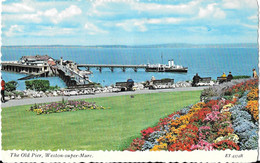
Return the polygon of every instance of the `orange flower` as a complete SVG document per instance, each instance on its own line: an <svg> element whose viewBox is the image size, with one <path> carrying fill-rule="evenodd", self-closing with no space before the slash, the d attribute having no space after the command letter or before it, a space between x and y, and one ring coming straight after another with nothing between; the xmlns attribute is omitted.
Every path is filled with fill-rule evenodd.
<svg viewBox="0 0 260 163"><path fill-rule="evenodd" d="M259 92L258 94L259 89L257 88L252 89L248 94L247 97L248 100L257 100L259 97Z"/></svg>
<svg viewBox="0 0 260 163"><path fill-rule="evenodd" d="M259 117L258 114L259 116L259 108L258 110L259 105L257 100L252 100L254 101L248 101L248 103L246 107L248 111L252 114L255 120L258 121Z"/></svg>

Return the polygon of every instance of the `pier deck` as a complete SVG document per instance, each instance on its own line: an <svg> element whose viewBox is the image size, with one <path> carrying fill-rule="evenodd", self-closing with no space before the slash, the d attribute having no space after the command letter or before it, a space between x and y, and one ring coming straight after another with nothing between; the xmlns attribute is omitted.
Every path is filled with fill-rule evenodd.
<svg viewBox="0 0 260 163"><path fill-rule="evenodd" d="M67 86L76 86L85 85L91 83L91 81L84 75L83 75L76 71L71 68L68 67L64 65L59 65L59 64L57 65L58 69L59 75L64 82L65 82Z"/></svg>
<svg viewBox="0 0 260 163"><path fill-rule="evenodd" d="M137 69L146 69L147 67L147 65L127 65L113 64L109 65L111 64L79 64L76 66L80 67L84 67L88 69L86 70L90 70L90 68L97 68L101 73L103 67L104 68L109 68L113 73L114 68L121 68L124 73L126 69L126 68L130 68L134 70L136 73L137 71Z"/></svg>
<svg viewBox="0 0 260 163"><path fill-rule="evenodd" d="M129 65L111 64L79 64L76 66L81 67L85 67L89 72L90 68L96 68L101 72L102 72L102 68L109 68L113 73L114 69L114 68L118 68L122 69L123 72L125 72L126 68L132 68L136 73L138 69L145 69L145 71L150 72L187 72L187 67L181 67L177 68L173 67L168 67L165 65L160 64L154 65L147 64L137 65Z"/></svg>

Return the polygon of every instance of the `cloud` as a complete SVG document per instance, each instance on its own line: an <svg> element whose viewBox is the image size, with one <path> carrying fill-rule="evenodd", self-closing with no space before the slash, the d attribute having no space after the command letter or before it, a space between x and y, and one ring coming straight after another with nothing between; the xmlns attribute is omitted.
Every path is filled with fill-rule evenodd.
<svg viewBox="0 0 260 163"><path fill-rule="evenodd" d="M28 32L28 35L37 36L60 36L69 35L75 33L75 29L71 28L62 28L50 26L43 26L38 29L38 31L30 32Z"/></svg>
<svg viewBox="0 0 260 163"><path fill-rule="evenodd" d="M3 22L4 21L12 21L13 23L14 19L16 23L19 22L29 22L40 23L42 20L40 16L42 15L42 12L38 11L37 13L29 14L12 14L2 15Z"/></svg>
<svg viewBox="0 0 260 163"><path fill-rule="evenodd" d="M258 7L257 0L223 0L223 8L230 9L234 9L249 8L256 8Z"/></svg>
<svg viewBox="0 0 260 163"><path fill-rule="evenodd" d="M77 15L80 15L82 12L80 8L75 5L71 5L71 6L67 8L59 13L58 13L57 9L54 8L46 11L44 13L45 16L50 17L51 21L56 24L67 18L73 17Z"/></svg>
<svg viewBox="0 0 260 163"><path fill-rule="evenodd" d="M101 29L92 23L88 22L84 24L86 25L84 27L86 31L87 29L88 34L92 35L101 34L99 33L104 34L109 33L106 31Z"/></svg>
<svg viewBox="0 0 260 163"><path fill-rule="evenodd" d="M141 2L134 0L120 0L122 1L114 0L103 0L105 1L99 0L95 0L95 1L91 3L91 8L88 12L89 17L90 16L105 16L126 15L130 15L134 13L138 12L138 14L143 13L147 13L153 15L159 15L180 14L187 15L196 14L199 8L199 6L202 1L203 0L194 0L188 3L174 4L168 4L150 3L152 2L147 3Z"/></svg>
<svg viewBox="0 0 260 163"><path fill-rule="evenodd" d="M103 0L105 1L99 0L94 0L93 2L92 0L91 6L87 13L88 16L113 16L119 14L120 11L126 12L130 10L129 9L124 10L126 6L128 8L129 8L129 3L125 1L115 1ZM118 7L119 5L121 7ZM116 5L117 7L115 7Z"/></svg>
<svg viewBox="0 0 260 163"><path fill-rule="evenodd" d="M257 25L244 24L240 24L243 25L245 27L252 29L256 29L257 31L258 27Z"/></svg>
<svg viewBox="0 0 260 163"><path fill-rule="evenodd" d="M217 3L211 3L213 4L208 4L206 8L202 8L202 6L199 10L198 18L199 17L200 18L213 18L211 17L215 18L224 19L226 16L225 12L219 8L215 6L219 6L218 5Z"/></svg>
<svg viewBox="0 0 260 163"><path fill-rule="evenodd" d="M5 32L5 35L9 37L10 37L16 34L24 32L23 31L24 26L23 28L23 26L15 25L11 25L11 26L8 31Z"/></svg>
<svg viewBox="0 0 260 163"><path fill-rule="evenodd" d="M45 17L51 20L54 24L58 24L60 22L64 20L81 14L82 12L80 8L74 5L71 5L71 6L65 9L60 12L55 8L50 9L43 12L41 11L37 11L36 13L24 14L15 14L17 15L11 14L3 15L3 20L7 20L8 21L12 20L21 21L25 20L29 22L40 23L42 22L43 17Z"/></svg>
<svg viewBox="0 0 260 163"><path fill-rule="evenodd" d="M32 30L30 27L24 28L27 26L16 25L12 25L9 29L9 30L5 32L5 35L9 37L14 36L20 36L20 35L28 37L29 36L35 36L39 37L43 36L44 37L49 36L47 37L57 36L61 36L74 34L77 30L73 28L63 28L52 26L40 26L34 27Z"/></svg>
<svg viewBox="0 0 260 163"><path fill-rule="evenodd" d="M98 10L97 8L100 6L105 6L103 2L101 1L95 1L93 2L92 3L92 8L88 11L88 15L92 16L93 15L98 15L96 16L101 15L102 15Z"/></svg>
<svg viewBox="0 0 260 163"><path fill-rule="evenodd" d="M247 17L248 19L254 22L257 22L258 20L258 16L256 15L258 14Z"/></svg>
<svg viewBox="0 0 260 163"><path fill-rule="evenodd" d="M213 28L208 25L204 25L206 26L190 26L184 27L182 28L188 32L197 33L197 34L200 33L201 34L214 31L216 30L212 29Z"/></svg>
<svg viewBox="0 0 260 163"><path fill-rule="evenodd" d="M194 0L196 1L192 1L186 4L182 4L174 5L166 4L148 3L144 3L132 1L131 0L130 5L133 10L137 10L143 12L158 13L162 14L163 13L173 13L190 14L194 14L196 11L198 7L201 2L201 0Z"/></svg>
<svg viewBox="0 0 260 163"><path fill-rule="evenodd" d="M56 8L51 8L53 9L46 10L44 13L45 16L50 17L54 17L58 15L58 12Z"/></svg>
<svg viewBox="0 0 260 163"><path fill-rule="evenodd" d="M34 8L29 6L27 3L27 1L23 1L22 3L13 3L8 5L4 5L3 3L2 8L2 12L16 13L21 12L34 12L35 10Z"/></svg>
<svg viewBox="0 0 260 163"><path fill-rule="evenodd" d="M173 24L177 24L185 20L186 19L170 17L164 17L166 18L161 18L143 19L132 19L126 20L122 22L116 23L116 26L119 27L123 28L126 31L130 32L136 29L139 31L144 32L148 30L146 26L147 24L151 24L153 25L158 24L156 25Z"/></svg>

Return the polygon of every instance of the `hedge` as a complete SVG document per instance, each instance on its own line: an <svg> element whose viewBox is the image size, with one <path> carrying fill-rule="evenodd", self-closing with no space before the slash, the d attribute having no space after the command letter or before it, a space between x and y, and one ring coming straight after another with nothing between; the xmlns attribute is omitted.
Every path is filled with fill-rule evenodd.
<svg viewBox="0 0 260 163"><path fill-rule="evenodd" d="M50 85L49 80L28 80L30 81L25 81L26 89L28 89L38 91L44 91L44 92L50 88Z"/></svg>
<svg viewBox="0 0 260 163"><path fill-rule="evenodd" d="M5 90L9 92L14 91L16 90L18 83L15 81L10 81L6 83L5 86Z"/></svg>
<svg viewBox="0 0 260 163"><path fill-rule="evenodd" d="M242 75L238 76L234 76L233 79L239 79L250 78L250 76Z"/></svg>

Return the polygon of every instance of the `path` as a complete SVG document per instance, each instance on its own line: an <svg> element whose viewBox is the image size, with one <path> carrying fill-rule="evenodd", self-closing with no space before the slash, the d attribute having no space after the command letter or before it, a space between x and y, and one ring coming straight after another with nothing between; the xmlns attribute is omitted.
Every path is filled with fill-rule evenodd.
<svg viewBox="0 0 260 163"><path fill-rule="evenodd" d="M63 97L64 97L65 100L72 100L81 99L94 98L103 97L120 96L125 95L144 94L150 93L169 92L190 91L202 90L209 87L181 87L183 88L167 89L149 90L144 90L132 91L113 93L103 93L92 95L87 95L69 96L65 96L49 97L34 98L30 98L18 100L10 100L6 102L1 104L1 107L7 107L25 105L39 103L45 103L61 101Z"/></svg>

